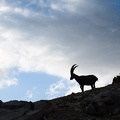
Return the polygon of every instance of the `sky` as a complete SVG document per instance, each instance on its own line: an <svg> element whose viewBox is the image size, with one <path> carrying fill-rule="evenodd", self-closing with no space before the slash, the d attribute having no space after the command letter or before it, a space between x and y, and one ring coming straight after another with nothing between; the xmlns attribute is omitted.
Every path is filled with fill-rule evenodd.
<svg viewBox="0 0 120 120"><path fill-rule="evenodd" d="M51 99L62 96L71 94L72 93L81 92L79 86L75 80L70 81L70 69L73 64L77 64L79 65L74 72L79 75L88 75L93 74L97 76L99 80L95 83L97 88L105 86L112 83L112 79L120 73L120 7L120 0L0 0L0 99L3 101L16 100L37 101L43 99ZM91 90L90 86L85 86L85 90Z"/></svg>

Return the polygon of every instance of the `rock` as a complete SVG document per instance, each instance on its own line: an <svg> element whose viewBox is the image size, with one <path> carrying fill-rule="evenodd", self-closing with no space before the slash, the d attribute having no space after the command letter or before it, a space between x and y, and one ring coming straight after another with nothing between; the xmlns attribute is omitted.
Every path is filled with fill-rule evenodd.
<svg viewBox="0 0 120 120"><path fill-rule="evenodd" d="M4 108L11 109L17 109L22 108L33 109L34 104L32 102L20 101L14 100L12 101L6 102L2 105Z"/></svg>
<svg viewBox="0 0 120 120"><path fill-rule="evenodd" d="M117 76L113 78L113 83L112 84L116 83L120 83L120 76Z"/></svg>
<svg viewBox="0 0 120 120"><path fill-rule="evenodd" d="M86 103L83 104L86 105L85 110L85 112L89 113L88 114L100 116L111 115L111 114L113 115L118 114L119 110L119 98L117 93L112 91L103 91L101 92L97 95L90 98L89 97L87 101L85 98Z"/></svg>
<svg viewBox="0 0 120 120"><path fill-rule="evenodd" d="M52 102L51 102L48 100L41 100L39 101L38 101L34 103L34 107L35 111L37 109L46 109L47 111L51 111L55 109L56 107L56 105Z"/></svg>
<svg viewBox="0 0 120 120"><path fill-rule="evenodd" d="M87 113L92 115L96 115L96 111L95 107L91 104L90 104L85 108L85 112L87 112Z"/></svg>
<svg viewBox="0 0 120 120"><path fill-rule="evenodd" d="M110 85L102 88L97 88L93 90L88 91L81 93L76 93L66 96L59 98L58 98L51 100L42 100L35 102L20 101L16 100L5 102L0 101L0 120L120 120L120 84L116 84L118 83Z"/></svg>
<svg viewBox="0 0 120 120"><path fill-rule="evenodd" d="M3 103L0 99L0 107L4 106L3 105Z"/></svg>
<svg viewBox="0 0 120 120"><path fill-rule="evenodd" d="M0 108L0 120L14 120L12 119L17 120L39 120L43 118L44 116L45 115L46 115L55 109L55 107L52 102L46 100L42 100L34 103L30 102L20 101L15 100L13 101L5 102L4 105L1 101L2 106Z"/></svg>

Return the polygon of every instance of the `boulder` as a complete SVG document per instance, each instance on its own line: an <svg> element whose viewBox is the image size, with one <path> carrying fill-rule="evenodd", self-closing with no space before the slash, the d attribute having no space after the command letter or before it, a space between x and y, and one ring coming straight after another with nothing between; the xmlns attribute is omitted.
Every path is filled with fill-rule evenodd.
<svg viewBox="0 0 120 120"><path fill-rule="evenodd" d="M117 76L113 78L113 80L112 84L116 83L120 83L120 76Z"/></svg>

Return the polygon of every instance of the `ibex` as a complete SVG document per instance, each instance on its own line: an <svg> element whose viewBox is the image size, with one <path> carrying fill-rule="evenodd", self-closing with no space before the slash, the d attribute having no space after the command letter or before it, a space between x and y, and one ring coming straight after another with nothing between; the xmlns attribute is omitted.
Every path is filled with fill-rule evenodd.
<svg viewBox="0 0 120 120"><path fill-rule="evenodd" d="M70 73L71 75L70 80L71 80L75 79L79 84L82 91L83 93L84 89L84 85L90 85L93 90L95 87L95 83L98 79L96 76L92 75L83 76L79 76L74 73L74 69L79 66L75 64L71 67Z"/></svg>

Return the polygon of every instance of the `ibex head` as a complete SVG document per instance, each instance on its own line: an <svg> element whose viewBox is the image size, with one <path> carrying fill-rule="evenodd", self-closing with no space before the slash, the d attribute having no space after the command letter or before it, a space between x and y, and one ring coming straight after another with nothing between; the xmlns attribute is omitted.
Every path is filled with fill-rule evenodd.
<svg viewBox="0 0 120 120"><path fill-rule="evenodd" d="M70 80L74 79L74 73L73 73L75 68L79 66L75 64L71 67L70 73L71 75Z"/></svg>

